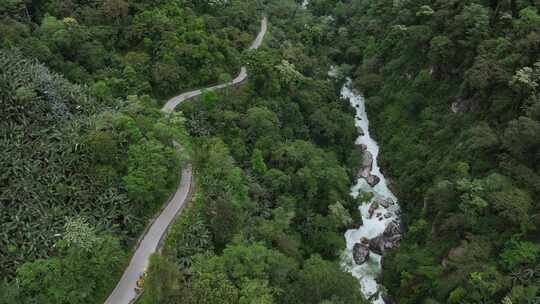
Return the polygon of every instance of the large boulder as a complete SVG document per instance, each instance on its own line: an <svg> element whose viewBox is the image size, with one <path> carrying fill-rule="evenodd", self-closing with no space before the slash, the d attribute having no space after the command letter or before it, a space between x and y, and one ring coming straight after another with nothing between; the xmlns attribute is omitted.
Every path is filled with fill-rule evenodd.
<svg viewBox="0 0 540 304"><path fill-rule="evenodd" d="M353 250L353 258L355 262L357 265L361 265L366 262L369 258L370 252L369 247L361 243L358 243L354 245Z"/></svg>
<svg viewBox="0 0 540 304"><path fill-rule="evenodd" d="M384 255L385 251L391 249L396 248L398 247L401 240L401 235L397 235L390 237L388 237L383 234L380 235L370 240L369 245L369 249L375 253L380 255Z"/></svg>
<svg viewBox="0 0 540 304"><path fill-rule="evenodd" d="M396 221L392 221L385 229L383 235L387 237L391 237L396 235L400 235L401 236L403 232L403 227L401 223L401 222Z"/></svg>
<svg viewBox="0 0 540 304"><path fill-rule="evenodd" d="M369 218L373 218L372 217L374 213L379 207L379 203L377 201L373 201L375 202L372 202L368 210L369 216Z"/></svg>
<svg viewBox="0 0 540 304"><path fill-rule="evenodd" d="M395 204L395 203L391 198L387 198L377 197L375 200L379 205L385 208L389 208L390 206Z"/></svg>
<svg viewBox="0 0 540 304"><path fill-rule="evenodd" d="M398 247L402 238L403 228L399 221L393 221L386 227L384 233L370 240L369 245L369 249L375 253L380 254L378 255L383 255L386 250L392 249Z"/></svg>
<svg viewBox="0 0 540 304"><path fill-rule="evenodd" d="M367 150L367 146L363 144L356 146L358 151L362 154L362 164L359 171L357 176L365 179L372 188L380 182L380 178L377 176L371 174L373 163L373 155Z"/></svg>
<svg viewBox="0 0 540 304"><path fill-rule="evenodd" d="M365 149L365 145L360 145L362 146L359 146L362 152L363 157L362 160L362 164L359 171L358 176L367 179L371 174L372 167L373 163L373 156L370 152Z"/></svg>
<svg viewBox="0 0 540 304"><path fill-rule="evenodd" d="M383 255L384 251L384 246L385 242L384 237L383 235L380 235L374 238L369 241L369 249L375 253L381 255Z"/></svg>
<svg viewBox="0 0 540 304"><path fill-rule="evenodd" d="M374 187L380 182L380 178L377 176L369 174L369 175L366 179L367 183L372 187Z"/></svg>

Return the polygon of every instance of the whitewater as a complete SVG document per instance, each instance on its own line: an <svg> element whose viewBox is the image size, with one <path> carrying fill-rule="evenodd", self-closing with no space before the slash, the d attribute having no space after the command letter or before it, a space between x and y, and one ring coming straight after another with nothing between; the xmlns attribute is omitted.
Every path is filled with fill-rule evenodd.
<svg viewBox="0 0 540 304"><path fill-rule="evenodd" d="M365 107L365 100L363 96L355 92L351 87L350 78L341 90L341 95L344 99L349 100L356 111L355 123L356 127L360 129L360 135L356 140L355 144L359 146L363 145L373 156L373 161L371 174L379 177L380 182L373 187L368 184L364 178L359 177L356 183L351 188L351 194L355 199L363 192L368 192L373 194L373 198L369 201L360 205L358 208L361 214L363 224L357 229L353 229L346 231L345 236L347 246L342 258L342 265L345 270L351 272L360 282L360 287L362 294L374 304L384 304L382 296L382 287L377 281L382 269L381 261L382 257L370 250L369 260L361 265L354 264L353 255L353 249L354 245L361 242L363 238L372 239L382 234L385 230L387 226L393 222L399 223L399 207L396 196L389 189L386 178L382 173L378 163L379 147L376 141L370 136L369 121ZM394 203L387 207L379 206L375 212L379 216L370 216L369 212L370 206L378 199L390 200Z"/></svg>

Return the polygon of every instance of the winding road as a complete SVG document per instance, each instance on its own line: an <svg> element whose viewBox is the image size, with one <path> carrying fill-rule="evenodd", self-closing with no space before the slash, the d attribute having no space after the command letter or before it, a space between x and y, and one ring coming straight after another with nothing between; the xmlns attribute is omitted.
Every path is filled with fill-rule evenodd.
<svg viewBox="0 0 540 304"><path fill-rule="evenodd" d="M183 167L180 185L172 198L158 216L153 222L140 242L129 264L117 285L104 304L129 304L134 302L139 296L135 291L139 277L146 270L149 265L150 256L158 250L159 244L171 223L183 208L189 196L193 177L191 164ZM201 95L204 90L216 90L241 83L248 77L246 67L242 67L237 77L231 82L184 93L172 98L163 106L162 111L166 113L172 112L181 103L197 96ZM260 47L267 31L267 17L264 17L261 22L261 28L256 38L249 49L256 49Z"/></svg>
<svg viewBox="0 0 540 304"><path fill-rule="evenodd" d="M230 82L210 87L204 89L200 89L184 93L172 98L163 106L162 111L167 112L175 111L174 110L178 105L184 101L200 95L202 94L203 90L210 91L218 90L223 88L241 83L247 78L247 69L243 66L240 71L238 75L235 79ZM267 31L267 17L264 17L261 22L261 28L259 33L249 48L250 49L258 49L262 43L265 35Z"/></svg>

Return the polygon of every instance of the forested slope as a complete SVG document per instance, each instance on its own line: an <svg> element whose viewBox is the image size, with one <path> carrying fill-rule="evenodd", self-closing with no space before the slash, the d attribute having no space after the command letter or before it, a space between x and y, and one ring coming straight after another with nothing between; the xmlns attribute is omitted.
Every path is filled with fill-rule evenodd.
<svg viewBox="0 0 540 304"><path fill-rule="evenodd" d="M216 304L253 303L335 303L365 303L355 278L340 268L340 256L345 246L343 231L358 222L357 202L348 194L358 156L353 153L353 145L357 134L350 105L338 97L342 82L327 76L331 63L328 59L328 18L315 18L293 1L271 1L267 7L270 27L264 46L259 50L246 53L244 59L248 68L248 80L244 86L204 94L201 99L181 104L180 109L187 119L186 125L194 141L194 162L197 191L191 204L172 228L161 256L154 256L140 303L212 303Z"/></svg>
<svg viewBox="0 0 540 304"><path fill-rule="evenodd" d="M540 296L540 203L540 111L540 18L538 1L371 1L367 0L351 1L318 0L310 2L314 11L324 16L331 9L336 22L336 59L354 74L356 87L366 94L371 121L381 147L385 171L394 177L394 185L403 208L408 230L400 248L385 257L383 282L398 303L536 303Z"/></svg>
<svg viewBox="0 0 540 304"><path fill-rule="evenodd" d="M204 1L131 1L117 0L61 1L54 0L36 1L9 0L0 4L0 46L18 46L27 57L35 58L74 82L88 84L92 87L93 93L100 97L110 96L121 97L130 94L150 94L164 98L186 89L229 78L236 73L240 65L239 54L252 40L252 34L257 32L256 3L245 1L220 2Z"/></svg>
<svg viewBox="0 0 540 304"><path fill-rule="evenodd" d="M0 166L0 284L0 303L100 303L115 285L132 247L149 220L159 209L176 187L181 166L191 148L181 112L163 116L157 99L185 88L207 84L232 77L227 73L236 73L240 64L240 50L252 40L259 21L255 13L255 3L248 1L216 4L194 1L102 1L13 1L0 2L0 144L2 152ZM171 144L173 139L183 144L184 153L179 153Z"/></svg>
<svg viewBox="0 0 540 304"><path fill-rule="evenodd" d="M1 115L2 163L0 226L2 233L0 252L2 272L7 283L16 275L13 288L5 287L25 303L74 303L78 301L90 302L103 296L111 286L126 254L125 245L131 244L144 227L147 218L156 211L176 185L181 156L170 146L171 139L184 140L181 116L162 117L156 103L148 97L131 97L126 101L118 104L119 110L109 109L88 95L84 88L73 84L32 60L25 59L16 50L0 50ZM0 301L13 304L14 299L4 295Z"/></svg>

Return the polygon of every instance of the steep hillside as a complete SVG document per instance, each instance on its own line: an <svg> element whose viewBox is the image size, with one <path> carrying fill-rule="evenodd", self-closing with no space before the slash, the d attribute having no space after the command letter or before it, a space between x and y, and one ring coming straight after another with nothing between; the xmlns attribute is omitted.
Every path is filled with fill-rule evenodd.
<svg viewBox="0 0 540 304"><path fill-rule="evenodd" d="M0 2L0 145L2 149L0 168L0 271L4 275L0 281L0 303L100 303L113 287L132 247L145 227L176 187L181 166L190 149L182 113L163 115L156 99L191 87L231 78L240 66L240 50L250 43L258 23L254 4L250 1L206 4L198 1L155 1L151 4L143 1L15 1ZM173 139L181 143L187 153L179 153L171 144Z"/></svg>
<svg viewBox="0 0 540 304"><path fill-rule="evenodd" d="M339 1L321 0L312 2L314 10L324 15L331 6L336 22L336 46L340 51L335 59L348 65L356 77L355 85L368 97L368 110L377 138L381 144L385 170L392 176L409 228L401 248L385 257L383 283L399 303L533 303L539 299L540 251L538 232L540 225L540 115L540 97L538 89L540 82L540 4L536 1Z"/></svg>
<svg viewBox="0 0 540 304"><path fill-rule="evenodd" d="M1 226L0 267L6 281L16 275L18 290L24 303L63 303L71 297L89 302L106 292L123 260L127 248L143 229L146 221L175 187L181 158L170 145L171 139L183 138L180 116L161 117L156 103L147 97L131 97L115 110L109 109L95 99L89 96L84 88L70 83L60 76L50 72L43 65L24 58L16 50L0 50L1 144L2 148L0 212Z"/></svg>

